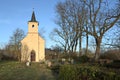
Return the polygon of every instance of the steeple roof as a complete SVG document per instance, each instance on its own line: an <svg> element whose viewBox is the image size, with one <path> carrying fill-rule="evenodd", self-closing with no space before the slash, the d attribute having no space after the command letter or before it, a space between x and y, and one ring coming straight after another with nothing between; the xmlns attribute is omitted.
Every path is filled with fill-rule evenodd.
<svg viewBox="0 0 120 80"><path fill-rule="evenodd" d="M29 22L37 22L36 19L34 11L33 11L31 19Z"/></svg>

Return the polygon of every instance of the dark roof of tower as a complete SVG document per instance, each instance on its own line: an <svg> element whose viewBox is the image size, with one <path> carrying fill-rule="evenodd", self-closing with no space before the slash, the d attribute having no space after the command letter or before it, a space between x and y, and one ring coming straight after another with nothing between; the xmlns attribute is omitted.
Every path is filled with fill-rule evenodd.
<svg viewBox="0 0 120 80"><path fill-rule="evenodd" d="M31 19L29 22L37 22L36 19L34 11L33 11Z"/></svg>

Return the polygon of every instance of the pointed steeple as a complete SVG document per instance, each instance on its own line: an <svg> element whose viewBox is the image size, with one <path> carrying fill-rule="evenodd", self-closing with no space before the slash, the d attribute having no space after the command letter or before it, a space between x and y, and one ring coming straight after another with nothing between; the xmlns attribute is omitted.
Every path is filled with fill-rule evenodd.
<svg viewBox="0 0 120 80"><path fill-rule="evenodd" d="M36 20L34 11L33 10L32 16L30 22L38 22Z"/></svg>

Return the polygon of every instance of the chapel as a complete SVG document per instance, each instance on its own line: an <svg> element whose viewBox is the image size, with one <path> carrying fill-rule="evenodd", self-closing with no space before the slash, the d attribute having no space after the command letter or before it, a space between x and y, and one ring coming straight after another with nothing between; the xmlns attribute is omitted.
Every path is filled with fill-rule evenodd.
<svg viewBox="0 0 120 80"><path fill-rule="evenodd" d="M35 62L39 62L45 60L45 41L40 35L38 31L39 22L37 21L35 15L35 14L33 10L32 16L30 21L28 21L28 32L25 38L21 40L21 61L26 61Z"/></svg>

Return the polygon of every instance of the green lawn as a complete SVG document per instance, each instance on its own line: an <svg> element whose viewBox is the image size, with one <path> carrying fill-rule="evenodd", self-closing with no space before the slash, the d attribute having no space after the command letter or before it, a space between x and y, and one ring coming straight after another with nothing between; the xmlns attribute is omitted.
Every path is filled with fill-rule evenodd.
<svg viewBox="0 0 120 80"><path fill-rule="evenodd" d="M43 64L36 63L32 63L31 66L28 67L24 65L26 64L18 62L10 61L8 62L0 62L0 80L56 80L55 77L50 69L49 69Z"/></svg>

